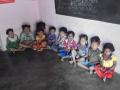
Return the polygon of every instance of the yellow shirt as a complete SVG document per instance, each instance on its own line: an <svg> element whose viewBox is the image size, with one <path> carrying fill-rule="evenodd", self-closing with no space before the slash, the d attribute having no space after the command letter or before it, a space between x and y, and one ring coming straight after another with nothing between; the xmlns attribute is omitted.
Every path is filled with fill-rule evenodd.
<svg viewBox="0 0 120 90"><path fill-rule="evenodd" d="M40 42L45 39L45 35L40 35L42 36L38 35L37 34L36 39L39 43Z"/></svg>
<svg viewBox="0 0 120 90"><path fill-rule="evenodd" d="M117 59L115 55L112 55L110 60L102 60L102 66L108 68L112 67L114 65L114 61L115 63ZM102 55L101 56L102 58Z"/></svg>

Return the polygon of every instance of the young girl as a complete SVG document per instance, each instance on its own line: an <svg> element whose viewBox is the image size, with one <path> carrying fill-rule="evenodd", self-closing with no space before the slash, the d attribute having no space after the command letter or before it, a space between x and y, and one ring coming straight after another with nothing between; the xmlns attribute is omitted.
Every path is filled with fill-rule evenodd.
<svg viewBox="0 0 120 90"><path fill-rule="evenodd" d="M85 68L84 67L81 63L84 63L86 59L86 58L88 55L88 36L85 34L81 34L79 37L79 41L77 46L77 50L72 50L72 61L69 62L72 63L76 64L76 62L78 62L78 66Z"/></svg>
<svg viewBox="0 0 120 90"><path fill-rule="evenodd" d="M31 32L30 25L24 24L26 25L22 25L22 30L23 30L20 36L20 46L23 48L31 48L33 44L34 38Z"/></svg>
<svg viewBox="0 0 120 90"><path fill-rule="evenodd" d="M106 79L112 78L115 68L116 64L116 56L112 53L115 51L114 47L112 43L105 43L103 47L103 53L100 55L101 59L101 63L95 66L95 70L98 76L99 77L103 79L105 83Z"/></svg>
<svg viewBox="0 0 120 90"><path fill-rule="evenodd" d="M44 30L42 29L40 29L36 31L35 40L34 44L33 45L33 49L35 50L42 51L44 47L45 48L47 46L47 42L46 39L45 41L46 37L44 33Z"/></svg>
<svg viewBox="0 0 120 90"><path fill-rule="evenodd" d="M68 35L66 40L64 42L64 50L60 52L59 51L59 56L63 58L60 60L64 61L62 60L67 57L70 58L71 56L71 52L72 50L77 48L77 44L75 40L74 39L75 33L72 31L68 31L67 35Z"/></svg>
<svg viewBox="0 0 120 90"><path fill-rule="evenodd" d="M18 36L16 34L15 35L13 30L14 29L11 28L7 29L6 34L8 35L7 40L7 46L6 44L7 51L13 51L11 52L20 51L19 44Z"/></svg>

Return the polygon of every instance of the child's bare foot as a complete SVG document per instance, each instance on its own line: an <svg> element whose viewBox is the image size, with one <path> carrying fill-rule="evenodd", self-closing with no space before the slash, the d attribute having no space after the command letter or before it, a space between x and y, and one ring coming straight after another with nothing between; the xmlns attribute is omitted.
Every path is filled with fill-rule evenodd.
<svg viewBox="0 0 120 90"><path fill-rule="evenodd" d="M61 61L64 62L64 58L61 58Z"/></svg>
<svg viewBox="0 0 120 90"><path fill-rule="evenodd" d="M15 53L15 50L12 48L10 49L12 53Z"/></svg>
<svg viewBox="0 0 120 90"><path fill-rule="evenodd" d="M73 61L69 61L70 64L73 64Z"/></svg>
<svg viewBox="0 0 120 90"><path fill-rule="evenodd" d="M90 70L90 75L93 75L93 70Z"/></svg>
<svg viewBox="0 0 120 90"><path fill-rule="evenodd" d="M103 81L106 82L106 78L107 77L103 78Z"/></svg>
<svg viewBox="0 0 120 90"><path fill-rule="evenodd" d="M42 52L43 50L43 48L39 49L38 51Z"/></svg>
<svg viewBox="0 0 120 90"><path fill-rule="evenodd" d="M32 49L36 51L38 49L34 48Z"/></svg>

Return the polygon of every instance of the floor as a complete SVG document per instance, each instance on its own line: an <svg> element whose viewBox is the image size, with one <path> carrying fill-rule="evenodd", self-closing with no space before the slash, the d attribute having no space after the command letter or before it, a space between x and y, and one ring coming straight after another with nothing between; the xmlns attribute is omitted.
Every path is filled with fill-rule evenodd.
<svg viewBox="0 0 120 90"><path fill-rule="evenodd" d="M113 79L109 80L105 83L95 75L91 75L86 71L77 67L75 67L67 62L60 62L59 58L55 52L48 50L45 51L41 53L41 52L38 53L34 51L30 50L26 50L25 52L18 52L14 54L11 54L0 52L0 90L118 90L120 87L120 75L116 73L115 74Z"/></svg>

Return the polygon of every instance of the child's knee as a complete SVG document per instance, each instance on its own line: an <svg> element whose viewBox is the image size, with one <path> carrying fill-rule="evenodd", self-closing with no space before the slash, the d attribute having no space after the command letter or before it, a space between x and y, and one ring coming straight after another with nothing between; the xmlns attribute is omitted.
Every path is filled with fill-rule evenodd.
<svg viewBox="0 0 120 90"><path fill-rule="evenodd" d="M72 55L76 55L77 54L75 50L73 50L71 51Z"/></svg>
<svg viewBox="0 0 120 90"><path fill-rule="evenodd" d="M88 68L91 70L95 70L95 68L96 67L92 66Z"/></svg>

